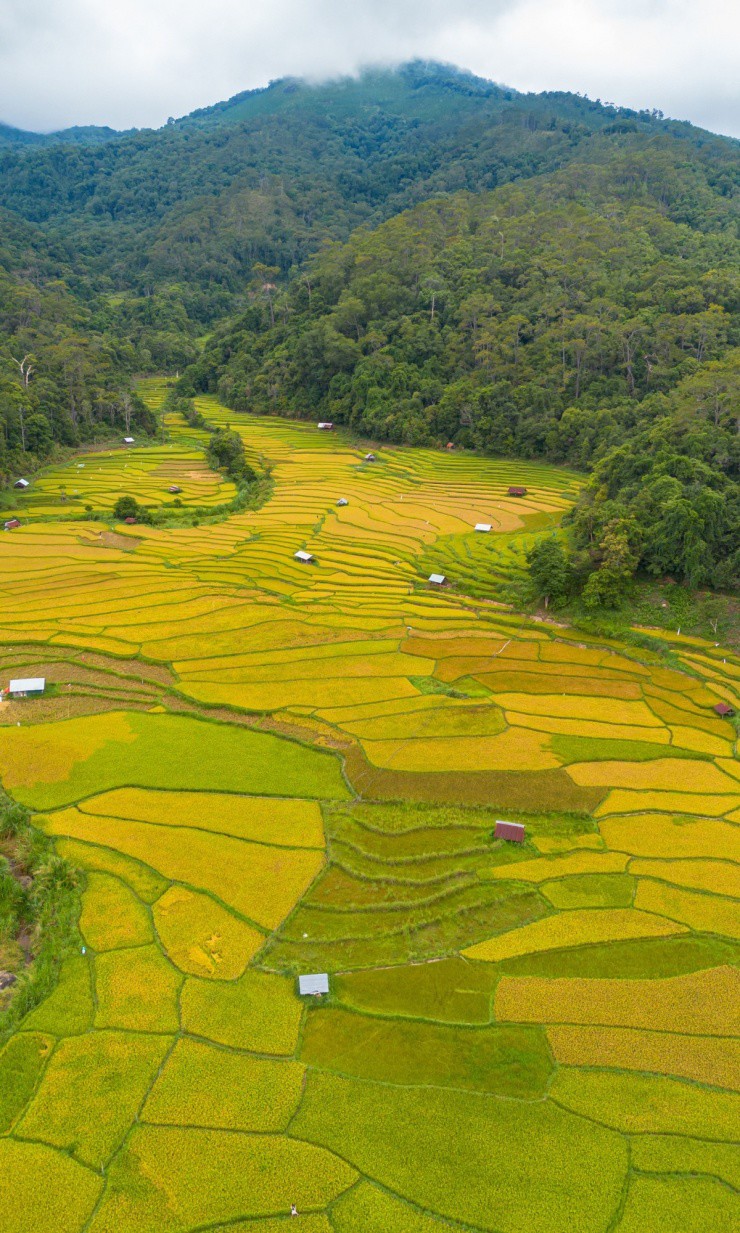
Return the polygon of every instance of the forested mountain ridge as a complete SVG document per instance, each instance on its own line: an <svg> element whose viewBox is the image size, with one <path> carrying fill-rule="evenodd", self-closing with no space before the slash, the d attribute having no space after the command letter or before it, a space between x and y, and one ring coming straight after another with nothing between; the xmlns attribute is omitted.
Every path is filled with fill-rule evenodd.
<svg viewBox="0 0 740 1233"><path fill-rule="evenodd" d="M33 141L0 139L0 418L5 424L3 469L30 453L43 457L55 441L75 444L134 414L146 418L129 393L133 373L189 369L182 389L217 390L233 407L330 417L380 437L412 442L447 441L495 452L553 459L596 471L575 522L574 541L592 568L617 523L626 563L723 586L736 575L737 476L738 220L740 143L683 124L566 94L523 95L445 66L416 63L318 86L287 79L172 121L159 130L118 134L86 129ZM640 532L657 510L671 508L672 529L652 560ZM672 480L653 494L651 474ZM30 381L19 365L32 356Z"/></svg>

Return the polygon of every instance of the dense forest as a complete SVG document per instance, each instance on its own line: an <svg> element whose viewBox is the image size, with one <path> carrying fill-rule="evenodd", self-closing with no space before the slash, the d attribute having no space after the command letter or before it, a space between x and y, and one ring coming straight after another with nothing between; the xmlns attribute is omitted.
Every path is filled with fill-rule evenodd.
<svg viewBox="0 0 740 1233"><path fill-rule="evenodd" d="M410 443L443 444L566 463L592 475L571 523L568 572L595 602L608 603L618 580L640 569L702 585L733 587L740 571L738 460L740 412L739 143L661 117L564 94L522 95L444 66L419 64L316 87L287 79L147 132L76 130L45 138L0 127L0 471L32 465L59 445L75 445L132 425L144 433L153 427L131 389L134 373L164 371L181 375L180 392L215 391L234 409L334 419L365 435Z"/></svg>

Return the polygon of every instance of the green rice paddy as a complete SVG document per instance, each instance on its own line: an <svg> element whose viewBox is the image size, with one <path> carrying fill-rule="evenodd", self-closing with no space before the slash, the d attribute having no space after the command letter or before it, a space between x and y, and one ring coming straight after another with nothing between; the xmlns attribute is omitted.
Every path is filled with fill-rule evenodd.
<svg viewBox="0 0 740 1233"><path fill-rule="evenodd" d="M162 442L84 455L38 476L24 498L23 525L0 542L0 662L4 676L44 675L52 687L42 699L0 703L0 778L82 876L81 916L52 993L0 1039L0 1231L14 1233L436 1233L727 1233L736 1226L738 1093L740 774L734 726L712 710L719 700L740 701L740 660L721 647L675 637L669 665L659 654L522 617L491 598L521 575L533 537L557 526L578 490L578 477L553 467L384 446L366 463L367 446L303 423L236 415L206 397L197 406L213 425L238 427L250 457L270 465L274 488L263 508L167 529L70 520L88 504L106 516L124 491L150 507L169 502L178 485L184 510L226 505L234 490L204 465L202 436L171 416ZM329 997L300 999L296 977L329 972ZM525 824L522 846L495 837L499 818ZM165 388L152 381L141 392L157 411ZM429 573L445 573L449 585L430 586Z"/></svg>

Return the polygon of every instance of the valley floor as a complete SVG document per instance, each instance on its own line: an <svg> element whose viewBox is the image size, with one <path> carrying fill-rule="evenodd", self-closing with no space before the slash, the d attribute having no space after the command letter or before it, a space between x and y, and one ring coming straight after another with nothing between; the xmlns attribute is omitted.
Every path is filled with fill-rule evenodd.
<svg viewBox="0 0 740 1233"><path fill-rule="evenodd" d="M22 1020L0 1051L0 1229L6 1233L275 1233L287 1226L311 1233L700 1233L737 1227L740 979L740 772L734 724L714 707L740 704L740 656L704 640L671 635L671 657L521 617L485 599L486 582L520 575L532 536L556 525L577 493L577 476L555 468L384 446L372 461L343 437L302 423L245 417L200 398L207 421L239 430L254 466L271 468L274 492L263 508L175 529L50 520L68 476L48 474L36 484L38 516L0 540L0 660L4 676L46 676L45 697L5 703L0 711L0 775L6 792L35 811L34 823L85 876L79 938L53 993ZM106 513L123 492L152 503L179 479L185 506L216 504L232 494L203 464L196 434L170 416L167 444L99 455L74 498ZM299 999L297 975L328 972L328 997ZM493 836L497 818L525 824L522 846ZM141 391L158 410L165 387L149 381ZM443 587L428 583L431 571L450 575Z"/></svg>

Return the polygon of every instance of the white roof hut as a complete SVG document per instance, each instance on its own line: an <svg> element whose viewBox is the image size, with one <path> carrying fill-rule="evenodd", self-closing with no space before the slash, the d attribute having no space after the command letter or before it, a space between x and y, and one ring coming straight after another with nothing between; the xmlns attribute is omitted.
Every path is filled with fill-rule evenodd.
<svg viewBox="0 0 740 1233"><path fill-rule="evenodd" d="M317 426L319 430L333 430L334 426L333 422L318 422Z"/></svg>
<svg viewBox="0 0 740 1233"><path fill-rule="evenodd" d="M324 973L318 974L302 975L298 977L299 987L299 994L302 996L321 995L329 993L329 979L328 974Z"/></svg>
<svg viewBox="0 0 740 1233"><path fill-rule="evenodd" d="M10 680L8 691L10 695L15 697L19 696L23 697L29 694L42 694L45 689L45 678L22 678Z"/></svg>
<svg viewBox="0 0 740 1233"><path fill-rule="evenodd" d="M303 550L299 550L294 555L295 560L305 564L315 562L315 557L310 553Z"/></svg>
<svg viewBox="0 0 740 1233"><path fill-rule="evenodd" d="M13 485L15 489L26 489L29 485L29 481L23 478L19 478Z"/></svg>
<svg viewBox="0 0 740 1233"><path fill-rule="evenodd" d="M342 497L337 500L336 505L340 507L348 506L348 500Z"/></svg>
<svg viewBox="0 0 740 1233"><path fill-rule="evenodd" d="M475 532L482 532L486 533L492 531L492 524L481 523L477 523L475 526Z"/></svg>
<svg viewBox="0 0 740 1233"><path fill-rule="evenodd" d="M366 454L364 460L368 462L372 462L376 461L376 455L371 452Z"/></svg>
<svg viewBox="0 0 740 1233"><path fill-rule="evenodd" d="M434 585L441 586L445 584L446 580L446 576L442 574L432 573L429 577L428 582Z"/></svg>
<svg viewBox="0 0 740 1233"><path fill-rule="evenodd" d="M133 437L128 436L123 438L124 443L127 444L134 444L135 440Z"/></svg>

